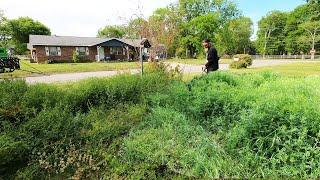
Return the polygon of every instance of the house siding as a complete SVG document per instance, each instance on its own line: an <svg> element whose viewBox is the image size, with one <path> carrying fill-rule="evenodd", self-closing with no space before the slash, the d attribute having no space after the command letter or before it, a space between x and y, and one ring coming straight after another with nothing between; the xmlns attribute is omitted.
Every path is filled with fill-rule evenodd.
<svg viewBox="0 0 320 180"><path fill-rule="evenodd" d="M56 62L70 62L72 61L73 51L77 50L76 49L76 47L66 46L59 47L61 48L61 56L46 56L45 47L47 46L34 46L34 47L36 50L36 54L38 63L44 63L50 59ZM89 55L84 57L85 60L94 61L97 54L97 47L95 46L91 46L93 47L89 47Z"/></svg>

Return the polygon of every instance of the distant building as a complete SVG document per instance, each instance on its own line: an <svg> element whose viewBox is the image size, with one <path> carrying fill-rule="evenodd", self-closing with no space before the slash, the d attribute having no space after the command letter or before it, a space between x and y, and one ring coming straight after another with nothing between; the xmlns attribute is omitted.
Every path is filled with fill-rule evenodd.
<svg viewBox="0 0 320 180"><path fill-rule="evenodd" d="M83 37L61 36L30 35L29 40L28 47L29 51L30 49L32 62L44 63L49 60L56 62L72 62L73 53L74 51L84 59L88 61L115 60L125 60L138 59L139 56L140 40L136 39L127 39L107 38L107 39L91 37Z"/></svg>

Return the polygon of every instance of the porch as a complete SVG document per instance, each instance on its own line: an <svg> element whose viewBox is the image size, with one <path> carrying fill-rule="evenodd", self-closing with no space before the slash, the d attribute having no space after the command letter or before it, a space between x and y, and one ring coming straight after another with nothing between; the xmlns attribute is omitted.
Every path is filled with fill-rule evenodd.
<svg viewBox="0 0 320 180"><path fill-rule="evenodd" d="M141 47L137 47L134 45L129 44L121 40L115 39L111 39L113 40L106 41L97 45L97 52L96 59L97 61L101 61L112 60L112 61L119 60L133 60L138 59L139 55L139 48Z"/></svg>

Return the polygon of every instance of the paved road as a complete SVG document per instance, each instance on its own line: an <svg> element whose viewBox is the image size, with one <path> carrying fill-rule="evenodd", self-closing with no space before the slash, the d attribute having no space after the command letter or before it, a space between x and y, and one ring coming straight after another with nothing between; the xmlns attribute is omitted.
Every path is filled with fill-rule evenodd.
<svg viewBox="0 0 320 180"><path fill-rule="evenodd" d="M134 70L120 71L108 71L88 72L75 73L61 74L57 74L45 76L29 77L25 78L25 79L28 84L45 83L67 82L72 82L85 79L96 77L109 77L124 73L130 73L132 74L139 73L139 70L133 69Z"/></svg>
<svg viewBox="0 0 320 180"><path fill-rule="evenodd" d="M24 78L28 84L42 83L46 83L67 82L72 82L84 79L95 77L109 77L117 75L123 73L130 73L132 74L139 73L139 69L132 69L134 70L120 71L110 71L88 72L77 73L59 74L45 76L31 77ZM254 61L252 67L257 67L272 66L281 64L285 64L294 63L298 61L283 61L279 60L275 61L270 60L267 60L263 61ZM191 73L197 73L202 72L202 66L189 65L174 63L170 63L172 67L176 67L178 65L182 68L184 73L186 74ZM220 67L221 70L227 70L229 69L229 65L227 64L221 64Z"/></svg>

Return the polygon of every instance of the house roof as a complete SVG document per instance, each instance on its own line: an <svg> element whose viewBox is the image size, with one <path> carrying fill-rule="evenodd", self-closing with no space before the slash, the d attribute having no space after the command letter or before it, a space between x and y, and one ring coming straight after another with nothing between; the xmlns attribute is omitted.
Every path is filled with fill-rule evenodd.
<svg viewBox="0 0 320 180"><path fill-rule="evenodd" d="M37 45L48 46L94 46L114 39L134 47L140 47L140 40L134 39L127 39L107 38L86 37L62 36L58 36L34 35L30 35L29 38L29 42L28 47L30 50L33 46Z"/></svg>

